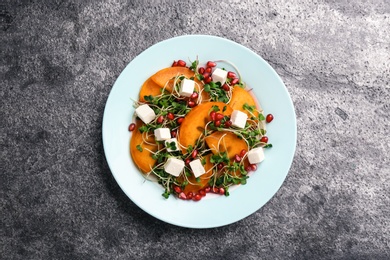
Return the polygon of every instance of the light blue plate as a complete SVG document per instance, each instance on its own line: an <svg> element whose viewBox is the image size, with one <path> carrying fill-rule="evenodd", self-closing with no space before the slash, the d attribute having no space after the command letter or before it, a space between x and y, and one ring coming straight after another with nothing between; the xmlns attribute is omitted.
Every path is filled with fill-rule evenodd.
<svg viewBox="0 0 390 260"><path fill-rule="evenodd" d="M103 118L103 141L106 158L112 173L121 188L132 201L147 213L163 221L179 226L193 228L211 228L230 224L240 220L259 210L278 190L282 184L288 172L292 162L295 150L297 129L294 108L287 90L281 79L268 63L249 49L229 40L213 36L197 35L187 35L178 37L163 41L147 49L128 64L116 81L107 100ZM243 80L252 88L266 114L272 113L275 119L267 125L268 137L274 148L266 149L265 154L266 159L259 165L258 170L251 175L246 185L242 185L231 191L228 197L209 194L199 202L180 200L172 196L168 199L162 198L163 188L156 184L145 180L132 161L129 151L129 144L131 135L128 130L128 126L131 122L134 111L132 99L137 100L140 88L144 81L158 70L170 66L174 60L182 59L194 61L197 56L201 63L210 60L227 60L236 65L240 72Z"/></svg>

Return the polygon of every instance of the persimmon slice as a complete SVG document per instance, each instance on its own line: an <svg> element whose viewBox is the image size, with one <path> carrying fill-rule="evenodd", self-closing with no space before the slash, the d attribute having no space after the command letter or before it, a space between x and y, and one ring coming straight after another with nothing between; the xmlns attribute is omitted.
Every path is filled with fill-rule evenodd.
<svg viewBox="0 0 390 260"><path fill-rule="evenodd" d="M235 86L233 89L231 99L229 103L233 110L239 110L247 114L249 118L252 116L247 110L243 108L244 104L246 104L250 106L254 106L258 109L260 110L261 109L249 91L239 86ZM253 114L257 117L258 116L258 112L254 110Z"/></svg>
<svg viewBox="0 0 390 260"><path fill-rule="evenodd" d="M154 82L162 88L166 85L166 83L176 76L183 75L187 78L189 78L194 77L195 73L189 69L185 67L169 67L161 70L160 70L150 77Z"/></svg>
<svg viewBox="0 0 390 260"><path fill-rule="evenodd" d="M207 145L211 150L213 154L219 154L217 153L227 152L229 159L233 159L236 154L240 154L240 153L244 148L247 152L248 148L247 143L242 139L241 139L235 134L231 132L227 132L219 131L213 133L205 138L205 139Z"/></svg>

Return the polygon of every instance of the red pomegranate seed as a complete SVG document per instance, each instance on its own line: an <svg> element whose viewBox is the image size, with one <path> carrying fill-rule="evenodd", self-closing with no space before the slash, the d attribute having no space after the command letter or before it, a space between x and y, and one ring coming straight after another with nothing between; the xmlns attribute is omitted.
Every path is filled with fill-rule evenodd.
<svg viewBox="0 0 390 260"><path fill-rule="evenodd" d="M245 167L245 170L248 172L252 171L252 169L250 165L249 165Z"/></svg>
<svg viewBox="0 0 390 260"><path fill-rule="evenodd" d="M220 113L216 113L215 118L215 120L222 120L224 117L224 115Z"/></svg>
<svg viewBox="0 0 390 260"><path fill-rule="evenodd" d="M177 132L175 131L171 131L171 137L174 138L177 136Z"/></svg>
<svg viewBox="0 0 390 260"><path fill-rule="evenodd" d="M216 118L215 119L216 116L216 112L215 111L211 111L210 114L210 116L213 122Z"/></svg>
<svg viewBox="0 0 390 260"><path fill-rule="evenodd" d="M234 72L230 71L227 73L227 78L233 79L238 77L236 75Z"/></svg>
<svg viewBox="0 0 390 260"><path fill-rule="evenodd" d="M211 187L207 186L209 187L205 187L204 189L206 193L209 193L211 191Z"/></svg>
<svg viewBox="0 0 390 260"><path fill-rule="evenodd" d="M198 94L197 92L193 92L190 97L192 99L197 99L199 95Z"/></svg>
<svg viewBox="0 0 390 260"><path fill-rule="evenodd" d="M180 192L178 196L180 199L186 200L187 198L187 197L184 192Z"/></svg>
<svg viewBox="0 0 390 260"><path fill-rule="evenodd" d="M210 73L205 72L203 75L204 78L209 77L210 77Z"/></svg>
<svg viewBox="0 0 390 260"><path fill-rule="evenodd" d="M188 105L191 109L192 108L196 106L196 103L194 101L190 100L189 102L188 100Z"/></svg>
<svg viewBox="0 0 390 260"><path fill-rule="evenodd" d="M217 169L220 170L224 167L224 164L223 163L219 163L217 166Z"/></svg>
<svg viewBox="0 0 390 260"><path fill-rule="evenodd" d="M185 118L181 117L177 119L177 122L179 125L182 124L182 123L184 119Z"/></svg>
<svg viewBox="0 0 390 260"><path fill-rule="evenodd" d="M203 197L207 196L206 195L206 194L205 190L201 189L200 191L199 189L199 194Z"/></svg>
<svg viewBox="0 0 390 260"><path fill-rule="evenodd" d="M177 62L178 66L185 67L186 66L186 62L182 60L178 60Z"/></svg>
<svg viewBox="0 0 390 260"><path fill-rule="evenodd" d="M232 86L237 84L239 81L239 79L238 78L234 78L230 83Z"/></svg>
<svg viewBox="0 0 390 260"><path fill-rule="evenodd" d="M196 157L198 153L198 149L197 151L196 149L192 151L191 156L193 159L196 158Z"/></svg>
<svg viewBox="0 0 390 260"><path fill-rule="evenodd" d="M192 192L188 192L187 197L188 200L191 200L193 197L193 193Z"/></svg>
<svg viewBox="0 0 390 260"><path fill-rule="evenodd" d="M192 199L195 201L197 201L201 200L202 196L201 195L197 193L197 194L194 195Z"/></svg>
<svg viewBox="0 0 390 260"><path fill-rule="evenodd" d="M215 126L218 127L221 125L221 121L220 120L216 120L214 123Z"/></svg>
<svg viewBox="0 0 390 260"><path fill-rule="evenodd" d="M172 64L172 67L178 66L177 60L176 62L175 60Z"/></svg>
<svg viewBox="0 0 390 260"><path fill-rule="evenodd" d="M175 192L179 194L180 192L181 194L182 190L179 186L175 185L174 184L173 188Z"/></svg>
<svg viewBox="0 0 390 260"><path fill-rule="evenodd" d="M232 122L233 121L229 120L225 122L224 125L226 127L231 127L232 126Z"/></svg>
<svg viewBox="0 0 390 260"><path fill-rule="evenodd" d="M211 82L212 80L211 76L206 77L204 78L204 82L207 84Z"/></svg>
<svg viewBox="0 0 390 260"><path fill-rule="evenodd" d="M261 136L260 142L267 143L268 143L268 137L267 136L263 136L262 138Z"/></svg>
<svg viewBox="0 0 390 260"><path fill-rule="evenodd" d="M136 124L135 123L131 123L128 128L129 131L134 131L134 130L136 126Z"/></svg>
<svg viewBox="0 0 390 260"><path fill-rule="evenodd" d="M216 63L212 61L208 61L206 65L208 67L215 67L216 65Z"/></svg>
<svg viewBox="0 0 390 260"><path fill-rule="evenodd" d="M256 171L257 169L257 165L255 164L250 164L251 169L252 171Z"/></svg>
<svg viewBox="0 0 390 260"><path fill-rule="evenodd" d="M199 66L198 71L200 74L204 74L205 70L205 68L204 67L200 67Z"/></svg>
<svg viewBox="0 0 390 260"><path fill-rule="evenodd" d="M212 187L211 191L214 193L219 193L219 190L221 190L217 187Z"/></svg>
<svg viewBox="0 0 390 260"><path fill-rule="evenodd" d="M240 162L242 158L237 154L236 154L234 158L234 159L236 162Z"/></svg>
<svg viewBox="0 0 390 260"><path fill-rule="evenodd" d="M174 118L174 114L170 112L167 114L167 118L171 120L175 119Z"/></svg>
<svg viewBox="0 0 390 260"><path fill-rule="evenodd" d="M239 155L241 156L239 157L244 157L247 151L244 149L242 149Z"/></svg>
<svg viewBox="0 0 390 260"><path fill-rule="evenodd" d="M205 72L209 73L210 75L212 72L212 68L211 67L207 67L205 70Z"/></svg>
<svg viewBox="0 0 390 260"><path fill-rule="evenodd" d="M162 124L164 120L164 118L162 115L157 118L157 122L158 124Z"/></svg>
<svg viewBox="0 0 390 260"><path fill-rule="evenodd" d="M230 90L230 87L226 84L225 84L222 86L223 90L228 91Z"/></svg>
<svg viewBox="0 0 390 260"><path fill-rule="evenodd" d="M225 190L222 186L220 189L219 187L219 194L224 195L225 194Z"/></svg>
<svg viewBox="0 0 390 260"><path fill-rule="evenodd" d="M188 159L185 159L185 164L187 164L187 165L191 162L190 158L186 158Z"/></svg>
<svg viewBox="0 0 390 260"><path fill-rule="evenodd" d="M266 122L269 123L274 119L273 115L272 114L268 114L266 117Z"/></svg>

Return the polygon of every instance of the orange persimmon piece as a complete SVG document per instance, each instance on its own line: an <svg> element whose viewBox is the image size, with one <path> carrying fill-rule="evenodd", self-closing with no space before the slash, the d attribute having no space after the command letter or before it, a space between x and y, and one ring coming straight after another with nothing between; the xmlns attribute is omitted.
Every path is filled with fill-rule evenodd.
<svg viewBox="0 0 390 260"><path fill-rule="evenodd" d="M258 109L261 109L260 108L251 93L247 90L246 90L239 86L235 86L233 89L232 93L232 97L229 103L233 110L239 110L247 114L249 119L252 115L247 110L242 107L245 103L249 105L250 106L254 106ZM253 114L257 117L258 116L258 112L254 110Z"/></svg>
<svg viewBox="0 0 390 260"><path fill-rule="evenodd" d="M185 67L169 67L161 70L160 70L150 77L154 82L162 88L164 88L168 81L177 76L183 75L187 78L189 78L194 77L195 73L189 69ZM172 86L171 85L170 90L172 90Z"/></svg>
<svg viewBox="0 0 390 260"><path fill-rule="evenodd" d="M232 111L230 106L222 102L209 102L200 104L194 108L187 114L182 123L179 129L179 143L186 148L182 148L182 152L185 154L188 147L190 145L194 147L198 139L202 134L207 123L211 120L209 116L213 106L217 106L221 110L217 113L221 113L225 115L231 115ZM222 112L225 106L226 106L226 111Z"/></svg>
<svg viewBox="0 0 390 260"><path fill-rule="evenodd" d="M144 139L150 143L155 143L154 136L146 136L146 133L142 133L138 130L144 123L140 120L136 120L136 126L132 133L130 144L130 152L134 162L140 170L144 173L148 173L152 169L155 164L156 160L151 157L152 153L146 149L148 149L154 152L157 151L158 147L157 145L153 145L144 143ZM138 144L143 148L142 152L137 149Z"/></svg>
<svg viewBox="0 0 390 260"><path fill-rule="evenodd" d="M152 96L157 96L161 94L161 90L163 89L150 78L146 80L142 86L139 93L139 99L141 102L145 102L145 98L143 97L151 95Z"/></svg>
<svg viewBox="0 0 390 260"><path fill-rule="evenodd" d="M206 173L205 173L199 177L199 182L197 182L196 178L192 175L188 177L187 176L188 180L189 183L185 186L184 191L186 193L191 192L195 193L197 192L204 187L207 186L209 180L213 173L214 172L210 169L214 166L213 165L210 161L211 154L202 157L206 160L206 164L204 166ZM184 177L181 177L183 180L184 181Z"/></svg>
<svg viewBox="0 0 390 260"><path fill-rule="evenodd" d="M239 155L244 148L247 152L248 148L247 143L242 139L241 139L235 134L231 132L217 131L206 137L205 140L207 145L211 150L213 154L219 154L217 153L227 152L228 158L231 159L237 154Z"/></svg>

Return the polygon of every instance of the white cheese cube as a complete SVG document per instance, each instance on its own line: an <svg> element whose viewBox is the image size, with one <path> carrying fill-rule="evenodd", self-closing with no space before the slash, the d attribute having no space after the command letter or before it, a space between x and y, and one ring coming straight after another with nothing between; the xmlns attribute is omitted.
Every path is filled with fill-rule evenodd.
<svg viewBox="0 0 390 260"><path fill-rule="evenodd" d="M178 177L182 171L184 169L185 165L184 161L176 158L172 158L171 156L164 165L164 170L168 173L174 176Z"/></svg>
<svg viewBox="0 0 390 260"><path fill-rule="evenodd" d="M256 164L262 162L264 159L265 158L263 149L262 147L258 147L251 150L247 153L248 161L249 159L250 164Z"/></svg>
<svg viewBox="0 0 390 260"><path fill-rule="evenodd" d="M158 128L154 130L155 139L158 141L162 141L170 139L171 137L170 129L168 128Z"/></svg>
<svg viewBox="0 0 390 260"><path fill-rule="evenodd" d="M177 143L177 138L173 138L165 141L165 146L167 147L167 151L170 152L177 151L179 150L178 141ZM168 144L171 144L174 143L176 148L177 149L171 149L171 146Z"/></svg>
<svg viewBox="0 0 390 260"><path fill-rule="evenodd" d="M152 108L151 108L146 104L139 106L135 111L138 117L146 124L150 123L154 118L155 120L156 115L153 110Z"/></svg>
<svg viewBox="0 0 390 260"><path fill-rule="evenodd" d="M215 82L220 82L222 86L226 81L227 77L227 74L228 72L219 68L216 68L212 74L212 81Z"/></svg>
<svg viewBox="0 0 390 260"><path fill-rule="evenodd" d="M238 110L234 110L232 113L231 117L232 125L237 127L240 128L244 128L248 117L247 114L243 112Z"/></svg>
<svg viewBox="0 0 390 260"><path fill-rule="evenodd" d="M195 86L195 82L192 80L184 78L181 82L179 92L180 96L190 97L193 94Z"/></svg>
<svg viewBox="0 0 390 260"><path fill-rule="evenodd" d="M191 170L192 170L195 177L197 178L206 172L205 171L205 170L202 164L200 159L196 159L196 160L191 161L189 164L191 168Z"/></svg>

